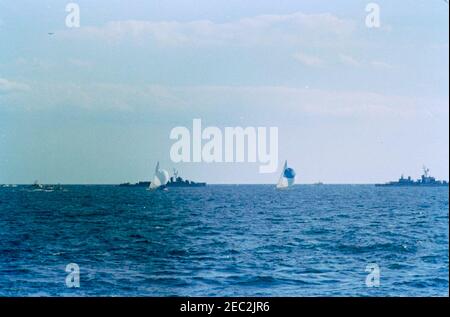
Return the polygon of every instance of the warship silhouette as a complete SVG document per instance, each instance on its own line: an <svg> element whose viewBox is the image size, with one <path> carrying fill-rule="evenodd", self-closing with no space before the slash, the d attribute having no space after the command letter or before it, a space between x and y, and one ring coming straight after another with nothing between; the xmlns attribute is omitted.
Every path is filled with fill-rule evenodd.
<svg viewBox="0 0 450 317"><path fill-rule="evenodd" d="M207 183L203 182L196 182L188 180L178 176L178 172L175 168L173 171L173 176L171 176L168 182L165 186L170 188L171 187L203 187L207 185ZM149 187L151 183L150 181L140 181L137 183L128 183L130 182L119 184L120 187Z"/></svg>
<svg viewBox="0 0 450 317"><path fill-rule="evenodd" d="M383 184L377 184L374 186L389 187L410 186L433 187L443 187L448 186L448 181L440 181L429 175L429 169L424 166L423 169L423 173L420 179L414 181L409 175L406 179L402 174L398 181L394 181Z"/></svg>

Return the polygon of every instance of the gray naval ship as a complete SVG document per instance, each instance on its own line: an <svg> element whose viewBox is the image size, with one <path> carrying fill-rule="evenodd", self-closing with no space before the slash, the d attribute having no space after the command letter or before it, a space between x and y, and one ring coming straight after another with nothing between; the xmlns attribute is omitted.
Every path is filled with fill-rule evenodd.
<svg viewBox="0 0 450 317"><path fill-rule="evenodd" d="M183 178L178 176L178 172L175 168L173 171L173 176L171 176L168 182L165 187L203 187L207 185L205 182L196 182L188 180L183 179ZM151 183L150 181L141 181L137 183L124 183L118 185L121 187L149 187Z"/></svg>
<svg viewBox="0 0 450 317"><path fill-rule="evenodd" d="M429 169L424 166L423 169L423 174L419 180L413 180L410 176L406 178L402 175L398 181L394 181L383 184L376 184L375 186L389 187L410 186L434 187L448 187L448 181L440 181L429 175Z"/></svg>

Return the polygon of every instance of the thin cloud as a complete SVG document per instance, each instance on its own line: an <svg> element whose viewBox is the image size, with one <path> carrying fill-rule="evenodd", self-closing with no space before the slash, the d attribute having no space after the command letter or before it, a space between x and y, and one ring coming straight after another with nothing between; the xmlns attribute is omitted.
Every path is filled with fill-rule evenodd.
<svg viewBox="0 0 450 317"><path fill-rule="evenodd" d="M25 84L9 80L4 78L0 78L0 92L9 93L7 92L18 91L25 91L29 89L29 86Z"/></svg>
<svg viewBox="0 0 450 317"><path fill-rule="evenodd" d="M242 45L246 46L257 45L265 45L282 42L294 44L315 42L319 39L334 39L352 34L355 28L355 23L338 17L328 13L320 14L306 14L299 12L293 14L279 15L263 15L222 23L218 23L208 20L196 20L188 22L168 21L129 20L121 21L113 21L99 27L90 26L68 31L61 31L63 37L76 37L89 39L99 39L114 43L129 40L141 43L152 43L162 46L207 45Z"/></svg>
<svg viewBox="0 0 450 317"><path fill-rule="evenodd" d="M293 54L294 59L307 66L316 67L324 66L322 65L324 64L322 59L316 56L308 55L300 52Z"/></svg>
<svg viewBox="0 0 450 317"><path fill-rule="evenodd" d="M136 85L102 83L80 84L53 84L33 83L35 89L14 95L10 95L7 104L15 107L25 105L26 110L42 110L51 111L55 109L59 111L63 107L98 113L117 113L154 114L159 116L182 117L196 113L204 115L213 114L230 113L230 109L235 108L240 116L270 116L270 118L287 115L289 120L293 117L306 114L331 117L392 117L405 118L415 116L423 116L425 109L437 115L448 114L448 108L445 100L422 100L401 96L393 96L363 91L338 91L319 89L310 89L282 86L182 86Z"/></svg>
<svg viewBox="0 0 450 317"><path fill-rule="evenodd" d="M383 69L387 70L392 68L392 65L383 61L375 60L369 61L361 60L352 56L343 54L339 55L339 62L345 65L357 68L364 67L369 67L379 69Z"/></svg>
<svg viewBox="0 0 450 317"><path fill-rule="evenodd" d="M361 62L355 58L349 55L340 54L339 57L340 62L346 65L352 66L354 67L358 67L362 66L362 62Z"/></svg>
<svg viewBox="0 0 450 317"><path fill-rule="evenodd" d="M373 67L379 69L391 69L394 67L388 63L381 61L373 60L375 61L371 61L370 64Z"/></svg>

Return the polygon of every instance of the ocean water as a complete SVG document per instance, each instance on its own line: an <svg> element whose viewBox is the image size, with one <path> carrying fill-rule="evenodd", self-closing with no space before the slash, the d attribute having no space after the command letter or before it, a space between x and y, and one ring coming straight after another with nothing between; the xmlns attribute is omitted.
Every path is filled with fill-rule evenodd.
<svg viewBox="0 0 450 317"><path fill-rule="evenodd" d="M449 296L449 219L448 188L379 188L367 185L299 185L288 191L276 191L273 186L217 186L171 189L167 192L150 192L142 188L126 188L114 186L66 186L64 191L34 191L25 187L0 188L0 296ZM80 288L68 288L65 283L66 275L65 268L71 262L80 266ZM367 267L371 262L380 268L380 287L366 287Z"/></svg>

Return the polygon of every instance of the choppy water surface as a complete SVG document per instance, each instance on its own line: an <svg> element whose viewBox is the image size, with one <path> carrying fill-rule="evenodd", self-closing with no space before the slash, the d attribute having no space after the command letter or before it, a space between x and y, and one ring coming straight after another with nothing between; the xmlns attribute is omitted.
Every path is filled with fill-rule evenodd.
<svg viewBox="0 0 450 317"><path fill-rule="evenodd" d="M0 188L0 296L11 296L239 296L448 296L449 278L448 247L448 188L379 188L372 186L354 186L338 185L310 186L304 185L280 193L271 186L209 186L205 188L171 189L167 192L149 192L142 188L122 188L114 186L65 186L65 191L43 192L23 188ZM70 263L78 263L81 271L81 288L67 288L65 284L65 266ZM366 288L366 266L370 263L377 263L381 269L380 288Z"/></svg>

